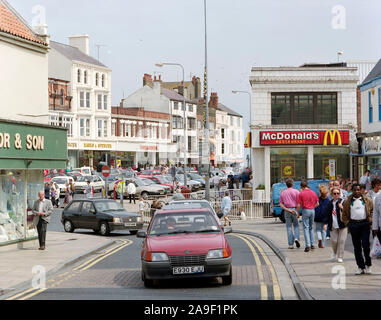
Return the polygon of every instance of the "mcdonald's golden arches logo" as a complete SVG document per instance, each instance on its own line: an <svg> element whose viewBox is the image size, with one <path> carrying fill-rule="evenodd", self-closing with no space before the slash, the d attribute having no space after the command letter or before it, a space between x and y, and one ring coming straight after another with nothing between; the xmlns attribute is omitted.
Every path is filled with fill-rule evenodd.
<svg viewBox="0 0 381 320"><path fill-rule="evenodd" d="M335 144L335 139L337 135L337 141L338 141L337 145L340 146L342 146L342 143L341 136L338 130L327 130L325 133L323 143L324 146L327 146L328 135L330 138L330 144L333 145Z"/></svg>

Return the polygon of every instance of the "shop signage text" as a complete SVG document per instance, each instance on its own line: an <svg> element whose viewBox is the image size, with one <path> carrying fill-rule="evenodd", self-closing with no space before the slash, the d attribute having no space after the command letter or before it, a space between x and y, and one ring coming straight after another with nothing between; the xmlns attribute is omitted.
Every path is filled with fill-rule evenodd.
<svg viewBox="0 0 381 320"><path fill-rule="evenodd" d="M144 150L156 150L154 151L158 150L158 146L141 146L141 149Z"/></svg>
<svg viewBox="0 0 381 320"><path fill-rule="evenodd" d="M324 131L270 131L260 132L260 144L263 145L325 145L323 146L332 145L336 145L340 146L349 144L349 131L329 130Z"/></svg>
<svg viewBox="0 0 381 320"><path fill-rule="evenodd" d="M0 148L6 149L10 149L11 148L11 144L13 144L14 148L18 150L23 148L22 137L20 133L15 133L13 137L13 141L11 143L11 135L8 133L4 133L0 132ZM44 136L34 136L30 134L27 134L25 140L26 143L25 146L27 150L44 150Z"/></svg>
<svg viewBox="0 0 381 320"><path fill-rule="evenodd" d="M91 148L106 149L110 149L112 148L112 144L105 144L89 143L84 143L84 148Z"/></svg>

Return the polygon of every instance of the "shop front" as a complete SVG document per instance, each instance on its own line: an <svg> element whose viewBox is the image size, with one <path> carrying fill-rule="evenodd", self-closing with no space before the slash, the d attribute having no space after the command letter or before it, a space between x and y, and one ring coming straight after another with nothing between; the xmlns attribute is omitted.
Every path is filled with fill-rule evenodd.
<svg viewBox="0 0 381 320"><path fill-rule="evenodd" d="M269 168L270 172L269 176L271 184L284 181L289 178L296 180L309 179L333 179L339 176L345 177L350 177L350 168L349 131L343 130L318 130L314 131L262 131L259 133L260 139L260 145L268 149L270 164ZM254 163L262 160L254 157ZM332 174L332 168L334 168L334 174Z"/></svg>
<svg viewBox="0 0 381 320"><path fill-rule="evenodd" d="M371 179L377 178L381 178L381 132L375 132L377 133L358 134L358 136L361 140L361 154L353 154L354 157L356 157L358 164L359 177L362 176L367 168L371 173Z"/></svg>
<svg viewBox="0 0 381 320"><path fill-rule="evenodd" d="M32 223L33 218L31 210L34 202L38 199L38 192L44 190L44 180L43 169L65 169L67 164L67 134L66 129L29 123L0 120L0 245L33 239L37 236L36 230Z"/></svg>

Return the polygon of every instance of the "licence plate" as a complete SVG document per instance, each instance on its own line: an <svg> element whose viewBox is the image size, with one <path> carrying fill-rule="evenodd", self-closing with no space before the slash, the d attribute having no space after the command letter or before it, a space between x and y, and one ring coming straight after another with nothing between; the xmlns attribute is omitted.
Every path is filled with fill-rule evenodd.
<svg viewBox="0 0 381 320"><path fill-rule="evenodd" d="M190 267L174 267L173 270L173 274L188 274L203 273L204 271L204 266L194 266Z"/></svg>
<svg viewBox="0 0 381 320"><path fill-rule="evenodd" d="M136 223L126 223L123 225L127 227L132 226L136 226Z"/></svg>

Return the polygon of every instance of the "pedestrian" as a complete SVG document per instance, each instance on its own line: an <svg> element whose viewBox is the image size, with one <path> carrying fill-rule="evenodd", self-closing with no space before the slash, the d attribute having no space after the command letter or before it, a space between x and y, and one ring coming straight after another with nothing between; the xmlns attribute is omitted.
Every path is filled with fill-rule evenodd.
<svg viewBox="0 0 381 320"><path fill-rule="evenodd" d="M71 200L71 191L69 183L66 183L65 194L65 196L63 204L64 207L71 202L72 198Z"/></svg>
<svg viewBox="0 0 381 320"><path fill-rule="evenodd" d="M240 207L239 205L238 209L239 215L241 220L246 220L246 215L241 205Z"/></svg>
<svg viewBox="0 0 381 320"><path fill-rule="evenodd" d="M335 180L334 183L334 187L339 188L341 193L340 196L344 201L348 198L348 194L346 190L342 189L341 184L339 180Z"/></svg>
<svg viewBox="0 0 381 320"><path fill-rule="evenodd" d="M151 205L151 208L150 210L151 218L159 208L159 205L156 199L154 199Z"/></svg>
<svg viewBox="0 0 381 320"><path fill-rule="evenodd" d="M327 230L328 216L326 210L326 208L330 201L328 198L328 194L329 192L327 187L323 185L322 184L319 188L319 206L315 208L315 218L314 218L316 234L317 234L318 243L318 247L321 248L325 248L326 230Z"/></svg>
<svg viewBox="0 0 381 320"><path fill-rule="evenodd" d="M138 205L139 207L139 212L143 217L144 213L144 209L145 205L144 200L142 196L140 196Z"/></svg>
<svg viewBox="0 0 381 320"><path fill-rule="evenodd" d="M230 227L231 226L231 222L227 215L229 215L232 208L232 201L229 195L229 191L225 191L225 196L223 197L221 205L221 209L223 214L224 222L224 226L228 226L227 225L228 222Z"/></svg>
<svg viewBox="0 0 381 320"><path fill-rule="evenodd" d="M381 187L381 180L377 178L375 178L375 179L371 181L371 190L368 191L367 196L368 197L371 199L372 199L373 203L377 195L381 193L380 191Z"/></svg>
<svg viewBox="0 0 381 320"><path fill-rule="evenodd" d="M333 198L331 194L332 189L334 186L334 181L330 180L328 184L328 190L329 192L328 196L329 200L332 200Z"/></svg>
<svg viewBox="0 0 381 320"><path fill-rule="evenodd" d="M381 194L378 194L375 199L374 203L374 207L372 221L372 229L373 237L377 236L381 244Z"/></svg>
<svg viewBox="0 0 381 320"><path fill-rule="evenodd" d="M346 226L342 220L343 200L340 196L342 191L338 188L334 187L331 192L333 198L327 206L326 210L326 214L328 221L328 229L331 233L331 243L332 251L331 261L333 262L337 260L337 262L341 263L343 262L345 241L346 241L348 230Z"/></svg>
<svg viewBox="0 0 381 320"><path fill-rule="evenodd" d="M219 174L217 171L215 175L213 178L214 189L215 193L217 191L219 191L220 187L220 179Z"/></svg>
<svg viewBox="0 0 381 320"><path fill-rule="evenodd" d="M303 180L301 183L301 187L302 191L298 194L298 202L297 211L299 215L301 210L303 210L302 218L304 235L305 241L305 252L309 252L311 249L315 249L314 242L314 232L313 227L314 221L315 209L319 204L319 200L315 192L309 189L307 181Z"/></svg>
<svg viewBox="0 0 381 320"><path fill-rule="evenodd" d="M343 203L342 216L341 218L345 225L349 227L349 231L351 235L353 244L355 257L358 268L355 274L358 275L366 273L370 275L371 271L370 242L369 240L373 213L373 201L368 197L361 195L360 184L354 184L352 188L353 194Z"/></svg>
<svg viewBox="0 0 381 320"><path fill-rule="evenodd" d="M71 179L69 183L70 187L71 195L72 199L74 198L75 190L75 188L72 180Z"/></svg>
<svg viewBox="0 0 381 320"><path fill-rule="evenodd" d="M125 180L124 182L124 180L120 180L118 184L117 185L117 191L119 195L120 199L120 204L123 205L124 194L126 190Z"/></svg>
<svg viewBox="0 0 381 320"><path fill-rule="evenodd" d="M127 194L128 192L130 202L128 203L132 203L132 198L134 202L134 204L136 204L135 200L136 188L135 184L134 184L132 179L130 179L129 184L127 186Z"/></svg>
<svg viewBox="0 0 381 320"><path fill-rule="evenodd" d="M298 201L299 191L293 188L293 179L287 179L286 182L287 189L281 192L279 202L280 206L283 210L286 223L287 236L288 240L288 248L293 250L294 246L294 241L297 248L300 248L300 233L299 224L298 220L299 216L297 212Z"/></svg>
<svg viewBox="0 0 381 320"><path fill-rule="evenodd" d="M46 181L44 189L44 193L45 199L51 200L50 199L50 189L48 181L47 183Z"/></svg>
<svg viewBox="0 0 381 320"><path fill-rule="evenodd" d="M53 182L51 182L50 185L50 198L53 206L59 207L59 199L58 201L56 197L57 195L57 189L55 187Z"/></svg>
<svg viewBox="0 0 381 320"><path fill-rule="evenodd" d="M345 185L345 189L347 192L348 196L352 194L352 183L348 182L350 183L346 183Z"/></svg>
<svg viewBox="0 0 381 320"><path fill-rule="evenodd" d="M365 184L360 184L360 190L362 195L366 196L368 192L367 193L366 186ZM353 184L354 184L353 182L352 186L353 188Z"/></svg>
<svg viewBox="0 0 381 320"><path fill-rule="evenodd" d="M366 170L363 176L361 177L360 178L359 182L360 184L364 184L366 186L366 190L369 191L371 187L370 172L370 170Z"/></svg>
<svg viewBox="0 0 381 320"><path fill-rule="evenodd" d="M53 212L53 207L52 203L49 199L45 199L45 192L41 190L38 194L39 199L35 201L32 210L34 216L33 223L37 228L38 235L39 241L39 250L45 250L46 234L47 229L47 225L50 221L50 216Z"/></svg>
<svg viewBox="0 0 381 320"><path fill-rule="evenodd" d="M86 198L89 199L93 198L93 187L92 187L90 182L88 179L86 188L85 190Z"/></svg>

